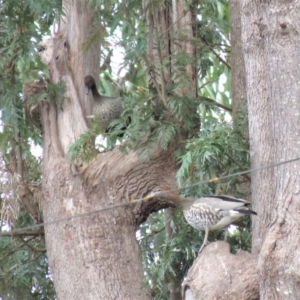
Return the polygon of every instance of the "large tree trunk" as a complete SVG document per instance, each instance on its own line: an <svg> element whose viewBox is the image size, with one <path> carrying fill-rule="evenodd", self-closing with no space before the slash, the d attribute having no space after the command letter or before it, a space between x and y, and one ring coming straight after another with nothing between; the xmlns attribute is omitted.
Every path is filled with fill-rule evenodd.
<svg viewBox="0 0 300 300"><path fill-rule="evenodd" d="M261 1L243 0L241 4L242 10L242 27L247 79L247 92L249 116L249 128L252 166L253 168L299 157L300 149L299 137L300 133L300 68L300 43L299 26L300 4L299 0L289 1ZM259 254L260 293L261 299L300 299L300 244L299 225L300 221L299 208L299 180L300 162L294 162L262 171L252 174L252 191L253 207L259 216L253 220L253 252Z"/></svg>
<svg viewBox="0 0 300 300"><path fill-rule="evenodd" d="M168 151L156 150L150 163L142 163L134 153L125 156L116 148L112 151L100 154L90 164L77 164L73 169L67 157L69 146L88 128L85 116L91 111L91 99L84 95L83 79L85 75L97 76L99 69L99 57L100 45L96 43L86 51L82 51L82 46L92 27L98 25L93 22L93 10L87 7L86 0L80 1L66 1L64 5L66 14L62 23L61 31L55 36L52 42L53 49L48 62L51 78L54 83L65 81L67 91L61 108L53 102L48 101L43 105L42 112L44 135L43 189L44 197L43 213L45 222L66 218L115 205L125 204L124 206L101 212L88 214L83 217L73 218L44 227L50 267L58 299L151 299L148 291L143 288L143 270L135 236L136 227L152 212L167 206L153 201L133 205L129 204L131 198L140 198L159 183L174 185L176 165L172 157L174 149Z"/></svg>

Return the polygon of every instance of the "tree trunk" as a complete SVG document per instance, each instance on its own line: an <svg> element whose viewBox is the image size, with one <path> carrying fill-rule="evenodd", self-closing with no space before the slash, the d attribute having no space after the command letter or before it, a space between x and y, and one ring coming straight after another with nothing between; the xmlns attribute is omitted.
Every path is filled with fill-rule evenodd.
<svg viewBox="0 0 300 300"><path fill-rule="evenodd" d="M230 30L231 50L231 64L232 90L232 116L235 129L239 131L246 138L248 138L248 125L247 118L248 120L247 103L246 78L245 64L243 51L242 46L241 33L242 35L241 23L240 0L229 0L230 18L230 24L231 32Z"/></svg>
<svg viewBox="0 0 300 300"><path fill-rule="evenodd" d="M149 214L167 206L154 201L129 205L130 200L144 195L156 185L160 183L174 185L176 166L173 156L174 149L163 151L159 149L154 153L150 163L142 163L134 152L124 156L116 147L113 151L100 154L91 163L77 164L74 169L67 158L68 148L88 127L85 117L91 109L91 99L84 94L83 78L87 75L97 76L99 69L99 44L95 43L87 50L83 50L83 44L92 27L97 25L93 20L93 9L88 7L86 1L64 1L65 14L60 31L51 42L52 48L48 62L52 82L57 83L63 80L67 86L62 108L53 101L46 101L42 108L42 116L44 131L43 189L44 199L43 207L44 221L47 222L63 218L71 219L45 226L45 234L50 267L58 299L150 299L149 292L143 288L143 270L136 241L135 232L137 226L146 219ZM75 215L121 204L125 206L101 212L88 214L84 217L70 218Z"/></svg>
<svg viewBox="0 0 300 300"><path fill-rule="evenodd" d="M242 16L243 41L247 79L247 92L249 116L249 129L252 167L254 168L299 157L300 149L299 137L300 133L300 68L300 55L299 46L300 42L299 27L300 1L259 1L241 0ZM253 220L253 252L259 254L260 293L261 299L300 299L300 246L299 225L300 221L299 212L299 180L300 162L295 162L252 174L252 187L253 209L258 212L258 217Z"/></svg>
<svg viewBox="0 0 300 300"><path fill-rule="evenodd" d="M234 129L240 136L240 138L248 142L249 142L248 120L246 80L246 75L244 55L242 45L241 11L240 4L240 0L229 0L230 20L230 26L231 58L230 62L231 68L231 79L232 107L232 118ZM244 194L246 199L250 200L251 196L250 175L246 174L241 177L237 189Z"/></svg>
<svg viewBox="0 0 300 300"><path fill-rule="evenodd" d="M97 213L48 226L45 229L50 268L53 273L55 287L59 299L150 299L149 294L142 288L143 276L143 271L135 236L136 226L148 216L154 209L143 204L132 206L128 205L112 210ZM112 152L100 155L93 164L89 165L81 176L74 176L67 161L60 157L54 158L54 154L47 154L54 159L48 159L44 171L44 191L46 200L44 205L45 221L68 217L122 203L129 203L130 199L141 197L160 181L171 184L162 178L167 175L161 172L156 165L165 165L165 171L172 173L173 163L169 153L159 153L153 159L151 164L141 164L133 153L125 157L117 149ZM120 164L117 168L118 162L126 160L126 163Z"/></svg>

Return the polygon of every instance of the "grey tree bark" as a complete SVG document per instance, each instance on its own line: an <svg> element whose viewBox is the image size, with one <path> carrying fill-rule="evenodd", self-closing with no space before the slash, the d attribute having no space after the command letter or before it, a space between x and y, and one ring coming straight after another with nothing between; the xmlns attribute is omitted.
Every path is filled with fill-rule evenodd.
<svg viewBox="0 0 300 300"><path fill-rule="evenodd" d="M257 267L257 257L245 251L239 251L236 255L230 254L229 244L219 240L218 242L212 243L205 247L203 251L197 258L189 271L182 288L186 300L224 299L255 300L259 299L259 285Z"/></svg>
<svg viewBox="0 0 300 300"><path fill-rule="evenodd" d="M248 133L248 125L247 121L248 117L247 104L246 77L245 64L244 55L242 47L241 32L242 31L241 24L241 19L240 0L229 0L230 18L230 30L231 52L231 59L230 63L231 67L232 83L232 116L235 129L239 131L245 138L249 138Z"/></svg>
<svg viewBox="0 0 300 300"><path fill-rule="evenodd" d="M300 1L261 1L241 0L242 16L242 33L247 79L247 93L249 116L249 129L251 152L251 160L253 168L299 157L300 149L299 137L300 133L300 71L299 67L300 61L300 25L299 21ZM299 211L300 189L299 180L300 162L294 162L252 174L252 190L253 208L259 215L253 222L253 252L259 256L258 261L260 288L260 299L300 299L300 243L299 226L300 218Z"/></svg>
<svg viewBox="0 0 300 300"><path fill-rule="evenodd" d="M156 185L163 183L174 186L176 164L172 157L174 149L163 151L158 148L149 163L142 163L135 153L124 155L116 148L112 151L100 154L91 163L77 163L74 169L68 158L68 148L88 127L85 116L91 111L91 101L84 93L83 77L89 74L96 77L99 67L100 44L95 42L85 51L82 47L93 26L97 26L93 17L93 8L87 6L87 0L64 1L65 14L60 31L49 44L49 53L45 60L48 65L52 82L57 83L64 80L66 87L62 109L53 101L46 101L42 108L42 116L44 131L43 188L44 199L43 210L45 222L73 216L114 205L128 204L113 210L109 210L45 226L45 235L50 267L58 299L150 299L149 293L143 286L143 270L136 240L135 231L138 225L145 220L150 213L167 206L156 202L139 203L135 205L129 205L131 199L142 197Z"/></svg>

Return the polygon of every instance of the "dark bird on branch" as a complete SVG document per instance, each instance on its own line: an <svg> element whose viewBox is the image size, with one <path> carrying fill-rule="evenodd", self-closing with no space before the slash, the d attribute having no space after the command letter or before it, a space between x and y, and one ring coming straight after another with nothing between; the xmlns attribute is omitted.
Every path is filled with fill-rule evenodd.
<svg viewBox="0 0 300 300"><path fill-rule="evenodd" d="M89 75L84 78L84 82L86 90L86 94L92 92L93 100L94 101L92 110L93 116L92 116L106 132L110 131L112 128L109 127L110 122L114 120L119 118L124 109L123 104L121 98L116 98L99 95L94 78ZM126 126L129 124L130 120L128 120Z"/></svg>
<svg viewBox="0 0 300 300"><path fill-rule="evenodd" d="M205 235L203 243L200 248L199 253L207 243L209 230L215 230L224 228L241 217L247 215L257 215L257 213L248 208L249 201L228 196L207 196L196 199L184 198L170 190L169 186L158 186L149 194L145 198L146 200L154 198L167 200L178 206L182 207L185 219L191 226L200 231L205 231Z"/></svg>

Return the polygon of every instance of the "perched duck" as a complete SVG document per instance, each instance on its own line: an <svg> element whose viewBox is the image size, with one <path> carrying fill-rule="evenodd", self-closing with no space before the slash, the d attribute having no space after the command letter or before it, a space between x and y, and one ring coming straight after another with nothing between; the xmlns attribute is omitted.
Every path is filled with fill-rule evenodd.
<svg viewBox="0 0 300 300"><path fill-rule="evenodd" d="M118 119L123 111L123 106L122 102L120 98L114 98L105 96L101 96L98 92L94 78L89 75L84 78L84 82L86 90L86 94L92 93L94 101L93 110L93 116L97 122L99 122L100 126L107 131L109 131L109 125L112 120Z"/></svg>
<svg viewBox="0 0 300 300"><path fill-rule="evenodd" d="M200 248L199 253L207 243L209 230L215 230L224 228L244 215L256 215L258 214L247 207L250 203L249 201L228 196L207 196L196 199L188 198L183 198L179 195L171 191L168 186L158 186L149 194L145 198L146 200L154 198L158 198L167 200L182 208L186 220L191 226L200 231L205 231L205 235L203 243Z"/></svg>

